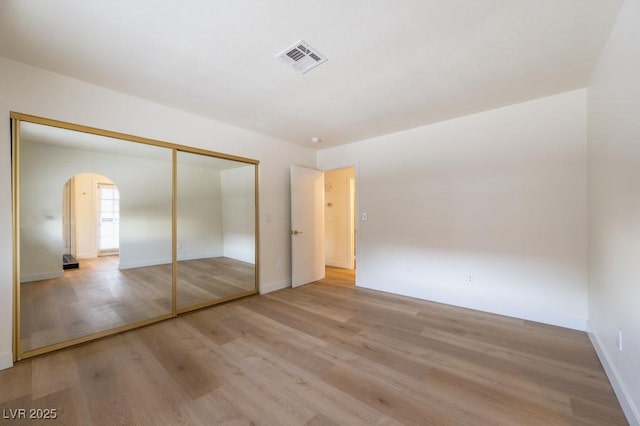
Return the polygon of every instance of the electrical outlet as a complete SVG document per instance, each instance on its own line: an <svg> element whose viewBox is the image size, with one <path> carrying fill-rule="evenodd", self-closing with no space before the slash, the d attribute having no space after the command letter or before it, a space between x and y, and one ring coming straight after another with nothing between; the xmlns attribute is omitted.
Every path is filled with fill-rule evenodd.
<svg viewBox="0 0 640 426"><path fill-rule="evenodd" d="M619 351L623 351L623 336L622 331L620 327L618 327L617 330L616 344Z"/></svg>
<svg viewBox="0 0 640 426"><path fill-rule="evenodd" d="M473 284L473 275L469 275L467 279L468 284Z"/></svg>

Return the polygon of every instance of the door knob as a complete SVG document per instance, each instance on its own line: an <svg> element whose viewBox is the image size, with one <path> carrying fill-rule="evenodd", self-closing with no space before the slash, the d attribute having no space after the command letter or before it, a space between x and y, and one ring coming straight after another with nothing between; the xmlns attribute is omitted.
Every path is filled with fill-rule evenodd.
<svg viewBox="0 0 640 426"><path fill-rule="evenodd" d="M297 235L302 233L302 231L294 230L292 230L291 233L293 235Z"/></svg>

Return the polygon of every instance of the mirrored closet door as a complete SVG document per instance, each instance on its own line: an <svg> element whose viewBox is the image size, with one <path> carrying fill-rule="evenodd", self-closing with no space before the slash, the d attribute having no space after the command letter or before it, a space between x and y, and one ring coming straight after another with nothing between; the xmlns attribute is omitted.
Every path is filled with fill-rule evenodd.
<svg viewBox="0 0 640 426"><path fill-rule="evenodd" d="M241 162L194 153L178 151L177 158L177 307L179 312L238 297L255 291L256 276L255 193L255 166Z"/></svg>
<svg viewBox="0 0 640 426"><path fill-rule="evenodd" d="M240 297L257 293L257 161L229 156L172 144L20 114L12 112L14 190L15 346L16 360L97 338L172 317L180 313Z"/></svg>

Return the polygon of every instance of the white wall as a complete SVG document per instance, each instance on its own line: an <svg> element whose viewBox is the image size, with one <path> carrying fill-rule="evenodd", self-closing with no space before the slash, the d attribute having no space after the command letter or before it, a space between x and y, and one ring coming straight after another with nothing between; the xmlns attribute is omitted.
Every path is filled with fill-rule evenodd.
<svg viewBox="0 0 640 426"><path fill-rule="evenodd" d="M603 51L588 88L589 183L589 324L592 338L629 420L633 424L640 425L640 152L640 0L625 0L607 45ZM623 331L623 351L619 351L616 344L618 327Z"/></svg>
<svg viewBox="0 0 640 426"><path fill-rule="evenodd" d="M25 178L21 180L22 192L21 221L22 227L21 260L21 275L20 279L21 283L63 277L62 256L69 249L64 245L67 235L62 235L64 214L63 190L61 188L58 200L57 175L48 175L48 167L54 159L46 156L51 151L47 145L43 147L45 151L37 154L41 145L25 142L23 146L23 165ZM74 211L70 216L75 218L72 224L73 231L66 227L65 231L72 233L72 254L77 258L91 258L97 256L97 223L96 219L97 201L96 187L98 182L111 182L102 176L89 173L82 173L75 176L71 206ZM69 163L65 161L60 168L64 177Z"/></svg>
<svg viewBox="0 0 640 426"><path fill-rule="evenodd" d="M177 224L178 260L185 260L218 257L223 255L222 199L220 170L192 165L180 161L180 156L185 153L179 152L177 171L178 200L177 211L178 219Z"/></svg>
<svg viewBox="0 0 640 426"><path fill-rule="evenodd" d="M36 144L22 141L21 146L21 281L25 282L52 277L46 275L54 264L61 271L61 255L63 250L62 227L62 189L68 179L80 173L93 172L106 176L114 181L120 191L121 220L120 225L120 265L121 269L171 262L171 236L172 204L171 151L150 146L146 149L166 151L166 159L162 161L82 150L45 144ZM78 185L76 202L81 204L84 197L90 206L96 204L95 189ZM95 183L89 182L89 187L95 187ZM96 218L95 207L91 213ZM78 228L78 234L82 234L82 229ZM84 253L91 257L92 253Z"/></svg>
<svg viewBox="0 0 640 426"><path fill-rule="evenodd" d="M353 202L350 183L355 177L355 169L352 167L340 169L325 171L325 261L326 265L343 268L354 269L353 252L354 237L353 228Z"/></svg>
<svg viewBox="0 0 640 426"><path fill-rule="evenodd" d="M222 223L224 247L224 256L234 259L255 264L255 191L255 182L254 165L221 171L222 203Z"/></svg>
<svg viewBox="0 0 640 426"><path fill-rule="evenodd" d="M0 112L5 118L0 121L0 368L11 365L12 331L12 246L10 136L9 111L16 111L116 131L253 158L260 161L261 260L260 277L261 292L290 285L290 245L289 176L290 164L298 164L310 167L315 167L315 151L280 141L276 139L213 121L191 114L18 63L4 58L0 58Z"/></svg>
<svg viewBox="0 0 640 426"><path fill-rule="evenodd" d="M357 283L361 286L584 330L587 318L586 129L586 90L579 90L321 151L318 166L324 170L357 163L358 211L368 213L368 221L359 220L357 244Z"/></svg>

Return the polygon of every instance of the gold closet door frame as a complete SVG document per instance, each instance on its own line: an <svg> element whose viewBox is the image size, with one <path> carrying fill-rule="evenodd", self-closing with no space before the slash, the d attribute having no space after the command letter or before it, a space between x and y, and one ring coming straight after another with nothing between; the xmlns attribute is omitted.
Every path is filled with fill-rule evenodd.
<svg viewBox="0 0 640 426"><path fill-rule="evenodd" d="M10 115L12 138L11 148L12 164L12 222L13 240L12 244L13 256L13 342L14 362L82 343L141 327L175 317L183 313L207 307L259 293L259 161L254 159L163 141L56 120L12 111ZM20 122L26 122L54 127L143 144L166 148L172 150L172 301L171 313L121 326L23 352L21 348L20 337L21 318L20 299L20 193ZM183 308L177 310L177 159L178 151L192 153L254 165L255 227L255 266L254 289L249 291Z"/></svg>

